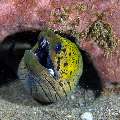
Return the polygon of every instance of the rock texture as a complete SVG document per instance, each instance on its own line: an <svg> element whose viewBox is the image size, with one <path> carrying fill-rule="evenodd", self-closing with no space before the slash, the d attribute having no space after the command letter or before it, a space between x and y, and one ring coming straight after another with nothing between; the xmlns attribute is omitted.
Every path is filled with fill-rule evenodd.
<svg viewBox="0 0 120 120"><path fill-rule="evenodd" d="M115 82L119 83L120 81L120 45L120 9L120 1L118 0L101 1L95 0L73 0L75 1L69 0L1 0L0 3L0 41L2 42L6 36L7 36L16 32L41 29L48 27L54 30L70 34L76 37L78 40L77 42L81 48L82 49L86 50L90 55L93 62L99 72L100 75L103 81Z"/></svg>

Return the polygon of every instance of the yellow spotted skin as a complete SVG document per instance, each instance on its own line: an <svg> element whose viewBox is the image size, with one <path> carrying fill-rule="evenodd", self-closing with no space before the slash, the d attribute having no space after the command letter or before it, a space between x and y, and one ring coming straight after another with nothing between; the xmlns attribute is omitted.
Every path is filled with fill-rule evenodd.
<svg viewBox="0 0 120 120"><path fill-rule="evenodd" d="M61 35L56 34L50 30L46 30L42 32L41 32L38 38L39 40L41 37L42 36L48 40L49 44L49 51L50 57L52 61L54 68L58 76L55 78L51 75L47 68L46 68L39 63L38 59L34 53L35 51L38 47L39 42L37 42L35 46L30 50L26 50L23 58L22 62L27 70L27 73L26 82L23 83L28 85L28 89L33 97L41 102L48 103L55 102L65 97L75 89L80 78L82 74L83 67L83 63L81 54L76 44L67 39L60 36ZM55 47L59 42L61 45L61 50L58 52L55 51Z"/></svg>
<svg viewBox="0 0 120 120"><path fill-rule="evenodd" d="M54 60L54 63L59 74L59 79L60 81L64 81L66 80L69 84L69 88L67 88L67 87L65 88L68 92L70 87L72 90L75 86L76 87L77 82L82 72L83 67L82 58L80 52L75 43L71 42L71 41L61 37L59 38L62 44L62 48L60 53L58 54L56 54L56 56Z"/></svg>

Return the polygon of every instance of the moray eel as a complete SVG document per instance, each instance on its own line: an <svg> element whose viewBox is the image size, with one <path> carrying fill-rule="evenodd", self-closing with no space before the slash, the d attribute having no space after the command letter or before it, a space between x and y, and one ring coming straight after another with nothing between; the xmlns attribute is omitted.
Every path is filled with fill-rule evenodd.
<svg viewBox="0 0 120 120"><path fill-rule="evenodd" d="M35 45L32 49L28 50L26 50L24 56L20 65L22 70L24 69L26 72L24 71L24 76L23 80L22 80L25 86L25 87L33 97L34 98L39 101L43 103L52 103L62 99L72 92L76 87L79 80L82 74L83 68L83 62L81 54L76 44L67 39L60 36L61 35L56 34L51 30L45 30L41 32L40 33L37 43Z"/></svg>

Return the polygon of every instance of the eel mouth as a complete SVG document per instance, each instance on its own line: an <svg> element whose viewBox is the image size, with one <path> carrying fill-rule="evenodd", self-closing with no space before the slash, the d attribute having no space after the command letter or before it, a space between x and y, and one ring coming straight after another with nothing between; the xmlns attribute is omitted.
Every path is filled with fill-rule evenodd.
<svg viewBox="0 0 120 120"><path fill-rule="evenodd" d="M56 71L53 63L51 58L50 54L49 50L50 52L50 44L47 39L43 36L40 36L42 37L38 40L37 45L38 43L38 48L36 49L34 53L37 57L40 64L46 68L47 68L51 76L52 75L56 80L58 77L58 75Z"/></svg>

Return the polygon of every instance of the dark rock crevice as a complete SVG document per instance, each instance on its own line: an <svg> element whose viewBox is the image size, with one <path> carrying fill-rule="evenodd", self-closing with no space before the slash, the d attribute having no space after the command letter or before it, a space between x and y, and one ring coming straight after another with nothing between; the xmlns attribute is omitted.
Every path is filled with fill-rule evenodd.
<svg viewBox="0 0 120 120"><path fill-rule="evenodd" d="M31 47L37 42L38 36L40 31L26 31L24 32L16 33L10 36L6 37L4 41L0 46L3 46L0 48L6 48L6 44L7 45L7 49L0 49L0 85L2 85L9 82L14 80L18 78L17 73L18 67L22 57L23 57L25 49L29 49L31 48L26 48L26 46L24 46L25 43L28 45L32 46ZM83 73L79 83L81 87L85 88L86 90L89 89L93 90L95 94L96 97L99 96L102 90L102 88L101 81L96 69L93 64L91 60L88 58L90 58L88 54L84 51L80 49L80 50L82 54L84 66L83 71ZM76 41L76 39L75 37L64 33L56 32L58 34L74 42ZM22 47L19 47L19 46L23 45ZM16 47L17 45L18 47Z"/></svg>

